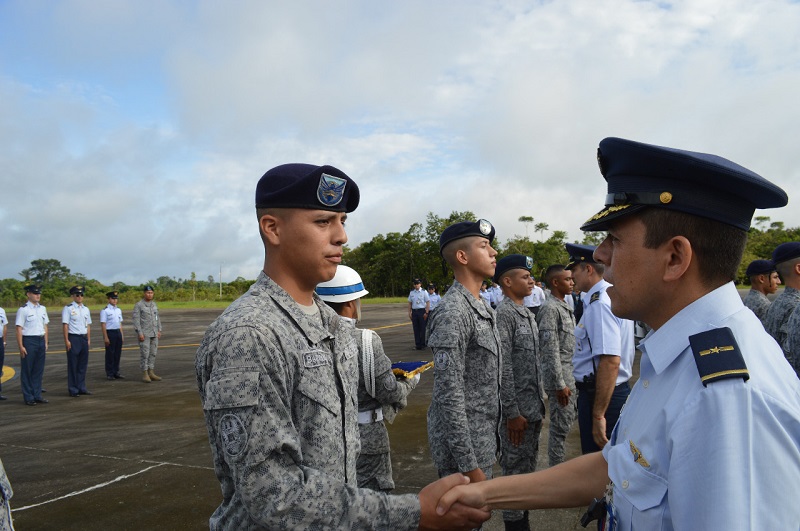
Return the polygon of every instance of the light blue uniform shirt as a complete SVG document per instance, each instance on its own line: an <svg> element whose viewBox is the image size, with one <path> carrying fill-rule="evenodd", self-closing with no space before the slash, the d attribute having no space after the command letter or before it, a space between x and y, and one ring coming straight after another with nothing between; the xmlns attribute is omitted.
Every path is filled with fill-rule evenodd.
<svg viewBox="0 0 800 531"><path fill-rule="evenodd" d="M411 304L412 309L425 309L426 305L429 301L429 297L428 293L420 288L411 291L409 295L408 300Z"/></svg>
<svg viewBox="0 0 800 531"><path fill-rule="evenodd" d="M23 336L44 336L45 330L45 326L49 323L49 319L46 308L40 304L34 304L29 301L17 311L15 325L21 327Z"/></svg>
<svg viewBox="0 0 800 531"><path fill-rule="evenodd" d="M83 335L87 334L88 327L92 322L89 310L85 305L80 305L74 301L70 304L65 306L62 312L62 324L68 324L68 334L78 334Z"/></svg>
<svg viewBox="0 0 800 531"><path fill-rule="evenodd" d="M611 302L605 290L612 285L604 280L600 280L588 292L581 294L584 309L581 319L575 329L576 345L573 359L574 375L577 382L583 382L583 377L596 372L597 360L593 361L596 356L605 355L620 356L620 362L616 385L630 380L635 352L634 333L634 322L616 317L611 311ZM593 296L596 300L592 301Z"/></svg>
<svg viewBox="0 0 800 531"><path fill-rule="evenodd" d="M109 304L100 313L100 323L106 323L106 330L119 330L121 327L121 323L123 319L121 310L116 306Z"/></svg>
<svg viewBox="0 0 800 531"><path fill-rule="evenodd" d="M652 331L639 345L642 352L640 376L623 410L610 441L602 450L613 486L613 500L619 529L696 529L700 530L747 529L800 529L800 383L786 361L781 350L752 312L745 308L735 287L730 282L689 305L656 331ZM733 378L709 383L703 387L688 337L721 326L731 328L749 371L749 381Z"/></svg>

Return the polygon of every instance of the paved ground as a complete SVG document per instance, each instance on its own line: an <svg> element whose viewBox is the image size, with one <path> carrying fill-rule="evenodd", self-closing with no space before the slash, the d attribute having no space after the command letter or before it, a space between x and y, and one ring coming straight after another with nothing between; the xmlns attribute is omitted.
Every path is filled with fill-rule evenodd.
<svg viewBox="0 0 800 531"><path fill-rule="evenodd" d="M11 506L17 530L207 529L207 519L222 499L211 463L211 456L195 381L194 354L206 328L220 311L216 310L161 311L164 328L156 370L165 380L148 384L139 381L138 348L130 341L123 351L122 373L129 379L110 382L105 379L101 336L96 326L86 383L94 395L70 398L66 388L66 362L63 339L55 313L51 311L51 341L44 378L48 405L24 406L16 374L3 383L3 394L10 399L0 403L0 454L15 491ZM389 428L392 445L397 493L415 492L437 477L427 449L425 414L431 397L432 377L428 372L409 398L409 405ZM394 361L412 361L430 354L413 350L413 336L404 304L365 305L363 325L380 332L386 351ZM577 522L582 509L532 512L533 529L581 529ZM13 332L9 334L4 379L19 368L18 350ZM569 438L568 455L578 455L577 426ZM483 529L503 529L499 513ZM539 458L546 457L546 424ZM99 322L96 308L92 316Z"/></svg>

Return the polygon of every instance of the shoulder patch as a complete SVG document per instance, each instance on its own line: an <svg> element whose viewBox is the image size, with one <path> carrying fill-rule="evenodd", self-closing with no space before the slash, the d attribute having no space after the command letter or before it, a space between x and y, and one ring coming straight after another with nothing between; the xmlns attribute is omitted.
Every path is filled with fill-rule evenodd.
<svg viewBox="0 0 800 531"><path fill-rule="evenodd" d="M599 291L591 295L590 300L590 304L600 299L600 296L601 292Z"/></svg>
<svg viewBox="0 0 800 531"><path fill-rule="evenodd" d="M724 327L703 332L689 337L690 343L702 382L705 388L711 382L729 378L741 378L746 382L749 378L749 372L730 328Z"/></svg>

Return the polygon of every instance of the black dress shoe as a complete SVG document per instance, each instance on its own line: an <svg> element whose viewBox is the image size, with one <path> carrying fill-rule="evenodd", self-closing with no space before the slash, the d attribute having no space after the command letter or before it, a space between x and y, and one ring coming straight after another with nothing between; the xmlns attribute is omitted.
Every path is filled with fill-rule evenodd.
<svg viewBox="0 0 800 531"><path fill-rule="evenodd" d="M93 393L87 390L83 391L80 391L79 394L84 395L92 395Z"/></svg>
<svg viewBox="0 0 800 531"><path fill-rule="evenodd" d="M114 378L119 379L125 379L125 377L120 374L116 374L114 377Z"/></svg>
<svg viewBox="0 0 800 531"><path fill-rule="evenodd" d="M29 406L33 406L37 405L36 401L25 401L25 404Z"/></svg>
<svg viewBox="0 0 800 531"><path fill-rule="evenodd" d="M7 398L5 396L1 395L0 396L0 400L7 400Z"/></svg>
<svg viewBox="0 0 800 531"><path fill-rule="evenodd" d="M107 380L112 381L116 379L114 376L107 376Z"/></svg>
<svg viewBox="0 0 800 531"><path fill-rule="evenodd" d="M33 400L37 403L42 404L46 404L50 402L46 399L41 398L39 399L38 399Z"/></svg>
<svg viewBox="0 0 800 531"><path fill-rule="evenodd" d="M41 391L42 393L46 393L48 392L47 389L42 388Z"/></svg>
<svg viewBox="0 0 800 531"><path fill-rule="evenodd" d="M79 394L75 393L70 393L69 396L72 397L79 397Z"/></svg>

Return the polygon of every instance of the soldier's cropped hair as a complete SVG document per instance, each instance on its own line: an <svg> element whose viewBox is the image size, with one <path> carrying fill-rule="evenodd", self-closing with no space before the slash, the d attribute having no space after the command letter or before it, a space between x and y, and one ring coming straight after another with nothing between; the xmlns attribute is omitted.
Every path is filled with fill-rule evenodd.
<svg viewBox="0 0 800 531"><path fill-rule="evenodd" d="M743 254L748 234L739 228L713 220L676 211L657 208L647 208L635 214L639 216L646 228L644 246L654 250L674 236L683 236L689 240L698 262L701 279L706 286L717 287L735 279Z"/></svg>
<svg viewBox="0 0 800 531"><path fill-rule="evenodd" d="M550 266L546 269L544 277L545 283L548 288L552 289L552 279L558 274L565 270L565 266L560 264L556 264Z"/></svg>
<svg viewBox="0 0 800 531"><path fill-rule="evenodd" d="M779 275L782 280L792 275L792 272L797 264L800 263L800 258L798 258L789 260L776 264L775 268Z"/></svg>

